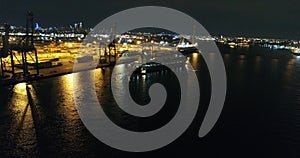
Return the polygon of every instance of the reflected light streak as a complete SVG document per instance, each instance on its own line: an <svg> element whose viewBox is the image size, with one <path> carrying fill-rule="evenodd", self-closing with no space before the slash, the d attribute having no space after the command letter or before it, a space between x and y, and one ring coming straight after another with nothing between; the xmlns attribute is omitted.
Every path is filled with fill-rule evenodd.
<svg viewBox="0 0 300 158"><path fill-rule="evenodd" d="M34 123L33 115L33 111L30 106L35 106L33 102L29 101L32 99L34 100L37 97L33 94L27 94L27 89L28 87L28 92L32 92L32 86L25 83L19 83L14 86L13 91L14 92L12 97L10 98L9 105L10 112L13 117L11 118L12 120L8 133L10 133L9 138L12 144L16 145L16 149L17 149L24 152L18 154L34 153L36 148L37 142L36 131ZM14 151L12 152L18 152L16 151L18 150Z"/></svg>
<svg viewBox="0 0 300 158"><path fill-rule="evenodd" d="M26 95L27 95L26 88L26 83L18 83L20 84L16 84L13 89L14 92L19 94Z"/></svg>
<svg viewBox="0 0 300 158"><path fill-rule="evenodd" d="M64 87L67 91L68 92L72 92L73 90L74 76L74 74L70 74L63 76L62 80L63 78L63 83Z"/></svg>

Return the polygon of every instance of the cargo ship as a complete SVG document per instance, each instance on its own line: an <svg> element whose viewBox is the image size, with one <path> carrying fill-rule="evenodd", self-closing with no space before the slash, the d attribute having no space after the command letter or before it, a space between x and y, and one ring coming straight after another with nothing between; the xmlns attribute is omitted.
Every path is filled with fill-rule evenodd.
<svg viewBox="0 0 300 158"><path fill-rule="evenodd" d="M183 55L178 55L171 53L167 53L162 55L161 54L153 58L151 58L155 60L151 60L144 62L141 64L138 63L142 63L137 61L130 64L135 69L134 73L139 74L144 74L152 72L159 71L167 70L171 68L176 68L185 66L185 65L187 61L187 57L186 57ZM162 63L160 63L154 58L160 58L160 60L158 60Z"/></svg>

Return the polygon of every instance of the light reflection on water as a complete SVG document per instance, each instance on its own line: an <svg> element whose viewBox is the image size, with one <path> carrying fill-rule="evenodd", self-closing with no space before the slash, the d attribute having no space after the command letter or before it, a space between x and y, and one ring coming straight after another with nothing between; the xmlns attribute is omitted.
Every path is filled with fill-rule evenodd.
<svg viewBox="0 0 300 158"><path fill-rule="evenodd" d="M8 113L11 118L10 126L7 132L9 136L8 140L10 143L7 147L11 150L8 150L11 156L28 156L32 153L33 155L37 155L38 151L36 150L37 146L37 140L35 126L33 117L32 113L33 111L30 99L27 94L31 92L32 86L25 83L19 83L13 87L13 92L12 97L8 101L9 109Z"/></svg>
<svg viewBox="0 0 300 158"><path fill-rule="evenodd" d="M26 83L18 83L20 84L16 84L13 89L14 92L19 94L26 95L27 94L26 89Z"/></svg>

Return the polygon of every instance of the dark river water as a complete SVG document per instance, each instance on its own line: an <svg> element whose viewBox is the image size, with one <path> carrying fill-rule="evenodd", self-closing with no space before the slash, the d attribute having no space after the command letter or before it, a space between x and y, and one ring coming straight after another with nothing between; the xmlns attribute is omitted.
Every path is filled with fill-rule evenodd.
<svg viewBox="0 0 300 158"><path fill-rule="evenodd" d="M198 77L201 89L200 107L194 120L185 133L172 143L160 149L143 153L133 153L121 151L110 147L101 142L93 136L83 124L76 109L73 94L73 74L41 80L29 84L21 83L9 88L1 88L0 99L0 157L157 157L161 156L178 157L300 157L300 58L293 56L290 52L282 50L271 50L252 46L248 48L239 48L235 49L221 48L227 75L227 94L225 104L220 118L210 133L203 138L198 138L198 132L210 99L210 79L205 62L201 55L193 54L189 55L190 62L193 66ZM149 102L148 89L152 84L158 82L164 84L168 93L166 104L159 113L148 118L139 118L128 115L118 107L113 98L110 85L112 68L94 69L95 77L96 93L104 111L116 124L124 128L135 131L147 131L157 129L170 121L176 112L180 98L178 81L172 72L168 71L150 73L145 76L133 75L130 82L130 89L133 99L140 104L145 104ZM123 83L122 78L118 82Z"/></svg>

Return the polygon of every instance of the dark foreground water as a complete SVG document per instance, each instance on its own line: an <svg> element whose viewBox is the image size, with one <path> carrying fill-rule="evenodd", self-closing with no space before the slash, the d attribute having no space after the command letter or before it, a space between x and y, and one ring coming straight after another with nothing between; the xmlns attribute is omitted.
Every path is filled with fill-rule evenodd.
<svg viewBox="0 0 300 158"><path fill-rule="evenodd" d="M204 116L210 97L210 80L205 63L200 54L190 54L190 61L196 70L201 89L201 96L200 107L196 117L186 132L174 142L164 148L144 153L132 153L120 151L107 146L96 139L85 127L79 117L74 103L73 92L73 74L38 81L28 85L22 83L10 88L1 88L0 111L0 157L158 157L163 155L169 157L284 157L300 157L300 58L292 56L289 52L272 50L255 47L246 48L232 49L222 48L224 62L226 67L228 87L225 105L218 122L209 134L203 138L198 138L198 131ZM178 84L173 73L168 71L152 73L145 76L132 76L131 85L131 93L136 103L145 104L150 101L146 90L152 83L159 82L165 85L169 94L166 105L158 114L148 118L138 118L128 115L118 108L111 93L110 86L110 75L113 68L95 69L96 79L96 91L100 102L107 115L119 126L136 131L147 131L156 129L162 126L172 119L178 106L179 97Z"/></svg>

